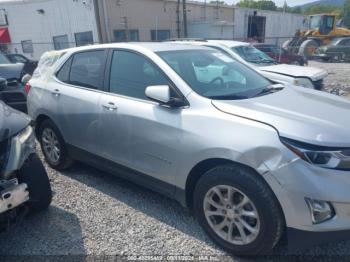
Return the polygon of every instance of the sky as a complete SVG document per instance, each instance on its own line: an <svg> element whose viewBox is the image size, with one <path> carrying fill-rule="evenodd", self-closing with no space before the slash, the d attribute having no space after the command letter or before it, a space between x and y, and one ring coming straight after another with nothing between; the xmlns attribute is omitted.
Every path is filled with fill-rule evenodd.
<svg viewBox="0 0 350 262"><path fill-rule="evenodd" d="M317 1L315 0L286 0L289 7L290 6L295 6L307 3ZM278 6L283 6L284 2L284 0L273 0L276 4ZM239 2L239 0L226 0L224 1L230 4ZM208 3L211 0L207 0ZM204 2L204 0L199 0L202 1Z"/></svg>

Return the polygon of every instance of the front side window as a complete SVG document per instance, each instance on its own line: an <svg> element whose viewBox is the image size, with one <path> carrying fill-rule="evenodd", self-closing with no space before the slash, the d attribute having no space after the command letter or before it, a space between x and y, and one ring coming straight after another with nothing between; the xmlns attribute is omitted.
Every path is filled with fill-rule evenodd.
<svg viewBox="0 0 350 262"><path fill-rule="evenodd" d="M269 81L251 69L228 56L215 50L179 50L175 51L158 52L158 55L174 69L188 84L195 92L205 97L213 99L244 99L252 97L259 93L266 87L272 84Z"/></svg>
<svg viewBox="0 0 350 262"><path fill-rule="evenodd" d="M23 56L19 55L14 55L13 57L15 61L15 62L22 63L27 63L28 61L28 59Z"/></svg>
<svg viewBox="0 0 350 262"><path fill-rule="evenodd" d="M257 49L250 45L246 45L248 46L242 46L234 47L231 49L246 61L250 63L261 65L266 63L271 64L276 64L276 61L274 60L269 56L263 52Z"/></svg>
<svg viewBox="0 0 350 262"><path fill-rule="evenodd" d="M105 53L103 49L98 51L88 51L75 54L73 58L70 71L69 82L74 85L90 88L97 89L101 88L104 75L105 59Z"/></svg>
<svg viewBox="0 0 350 262"><path fill-rule="evenodd" d="M132 52L124 51L114 51L112 61L110 77L110 92L113 93L140 99L149 100L145 95L145 91L148 86L157 85L169 85L169 83L162 72L151 62L146 58L138 54Z"/></svg>

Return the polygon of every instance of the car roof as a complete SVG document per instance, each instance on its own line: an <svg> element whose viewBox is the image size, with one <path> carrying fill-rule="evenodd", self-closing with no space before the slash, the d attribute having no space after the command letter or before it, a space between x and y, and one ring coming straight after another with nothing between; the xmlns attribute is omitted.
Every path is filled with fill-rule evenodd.
<svg viewBox="0 0 350 262"><path fill-rule="evenodd" d="M250 43L237 41L229 40L208 40L209 43L216 43L224 45L230 48L242 46L248 46L252 44Z"/></svg>
<svg viewBox="0 0 350 262"><path fill-rule="evenodd" d="M170 42L128 42L126 43L119 43L101 44L85 46L81 47L77 47L64 50L60 50L63 52L73 52L71 53L82 51L90 50L94 49L113 48L124 48L134 50L136 50L140 48L146 49L153 52L169 51L180 50L206 49L208 49L207 47L197 46L184 45Z"/></svg>

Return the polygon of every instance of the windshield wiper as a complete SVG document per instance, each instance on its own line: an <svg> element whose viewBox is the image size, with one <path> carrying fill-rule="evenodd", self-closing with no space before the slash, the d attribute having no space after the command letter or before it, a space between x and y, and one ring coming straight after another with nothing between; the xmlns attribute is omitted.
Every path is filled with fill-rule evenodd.
<svg viewBox="0 0 350 262"><path fill-rule="evenodd" d="M233 100L246 99L249 97L240 95L232 94L227 94L229 95L224 95L212 96L208 96L208 98L215 100Z"/></svg>
<svg viewBox="0 0 350 262"><path fill-rule="evenodd" d="M265 94L271 93L285 89L284 88L284 86L280 84L274 84L276 85L271 85L264 88L258 93L252 97L256 97L261 96Z"/></svg>

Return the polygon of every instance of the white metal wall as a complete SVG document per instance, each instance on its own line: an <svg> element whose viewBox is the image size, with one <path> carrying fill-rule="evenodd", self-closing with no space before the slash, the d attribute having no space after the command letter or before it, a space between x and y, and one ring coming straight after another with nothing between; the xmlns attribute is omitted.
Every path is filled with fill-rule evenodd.
<svg viewBox="0 0 350 262"><path fill-rule="evenodd" d="M305 28L304 22L306 17L298 14L286 13L252 9L242 8L236 8L234 21L235 25L234 34L234 38L243 40L247 38L248 28L248 19L249 15L253 15L255 10L257 12L257 16L266 16L266 22L265 35L266 43L280 44L295 34L296 30Z"/></svg>
<svg viewBox="0 0 350 262"><path fill-rule="evenodd" d="M25 54L26 56L38 59L43 52L54 49L53 42L53 36L68 35L68 39L74 47L75 39L74 34L79 32L92 31L94 42L99 42L95 17L93 0L42 0L20 1L16 1L0 2L0 8L6 10L9 24L9 30L12 42L11 48L13 52L22 53L21 41L32 40L34 51L32 54ZM45 12L41 13L37 10L42 10Z"/></svg>

